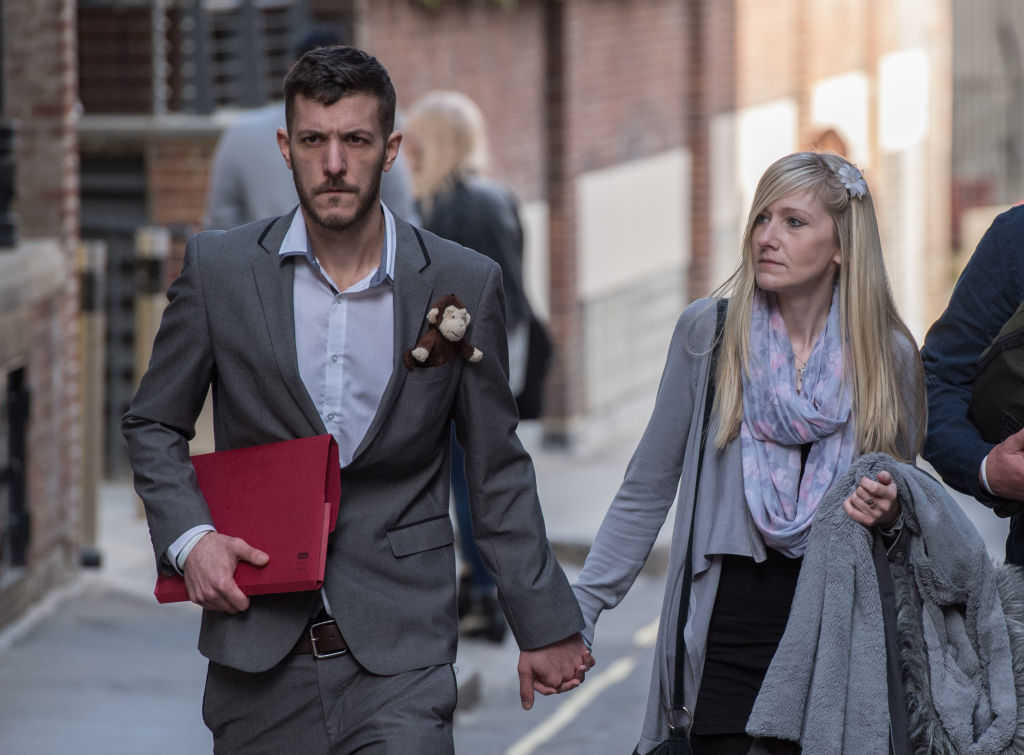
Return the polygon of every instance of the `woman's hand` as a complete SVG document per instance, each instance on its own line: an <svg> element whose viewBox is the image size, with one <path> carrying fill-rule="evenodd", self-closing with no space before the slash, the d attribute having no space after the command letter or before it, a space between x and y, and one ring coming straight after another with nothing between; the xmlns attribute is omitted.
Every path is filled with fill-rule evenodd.
<svg viewBox="0 0 1024 755"><path fill-rule="evenodd" d="M857 488L844 502L844 509L851 518L866 527L883 526L892 525L900 515L900 506L897 500L897 489L890 474L883 470L878 473L876 481L863 476Z"/></svg>

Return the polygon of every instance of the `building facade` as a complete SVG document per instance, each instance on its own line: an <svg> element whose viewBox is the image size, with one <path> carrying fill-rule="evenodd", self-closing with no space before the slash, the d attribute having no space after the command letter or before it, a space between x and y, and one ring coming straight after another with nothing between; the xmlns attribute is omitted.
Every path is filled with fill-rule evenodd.
<svg viewBox="0 0 1024 755"><path fill-rule="evenodd" d="M18 615L48 590L69 578L78 564L82 486L83 435L79 337L80 290L78 280L78 197L75 5L71 0L39 0L29 3L0 1L0 67L0 131L5 136L0 150L0 356L0 627Z"/></svg>
<svg viewBox="0 0 1024 755"><path fill-rule="evenodd" d="M709 293L736 267L745 215L758 175L777 157L800 148L830 149L844 153L865 171L878 206L889 273L900 310L919 338L946 300L956 225L950 202L992 174L994 202L1018 190L1012 162L960 147L972 133L952 99L987 63L964 56L960 17L969 3L922 0L559 0L440 0L1 0L3 71L0 98L0 194L3 198L3 136L7 123L15 126L17 242L4 243L4 207L0 211L0 509L0 622L73 569L89 485L82 474L83 460L101 453L105 477L122 478L128 473L118 426L145 361L162 291L177 272L185 239L201 226L211 158L222 129L241 111L277 99L294 43L311 24L324 25L377 55L391 71L402 108L431 89L461 89L479 103L488 122L495 176L509 184L521 198L527 235L526 266L530 296L554 334L558 356L548 386L545 427L548 439L579 450L639 429L650 410L673 325L686 302ZM80 310L98 307L106 318L101 418L83 423ZM80 238L105 249L103 294L81 285ZM1013 113L1017 77L1007 68L1003 111ZM1016 34L1018 14L985 0ZM977 120L994 122L982 97L970 106Z"/></svg>

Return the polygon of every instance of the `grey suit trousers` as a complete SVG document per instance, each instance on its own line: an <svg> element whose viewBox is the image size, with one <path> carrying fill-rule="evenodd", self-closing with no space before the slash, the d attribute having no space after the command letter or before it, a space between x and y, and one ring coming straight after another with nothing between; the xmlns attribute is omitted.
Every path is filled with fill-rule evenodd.
<svg viewBox="0 0 1024 755"><path fill-rule="evenodd" d="M373 675L361 667L350 654L318 660L311 655L290 655L269 671L251 674L210 661L203 704L203 718L214 737L214 752L218 755L279 755L284 752L307 755L409 755L453 755L452 721L458 692L451 664L444 664L387 676Z"/></svg>

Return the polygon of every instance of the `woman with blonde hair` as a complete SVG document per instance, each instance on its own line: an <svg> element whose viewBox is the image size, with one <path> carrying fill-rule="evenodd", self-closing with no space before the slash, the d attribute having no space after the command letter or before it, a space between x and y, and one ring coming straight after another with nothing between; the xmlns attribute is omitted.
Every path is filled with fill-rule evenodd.
<svg viewBox="0 0 1024 755"><path fill-rule="evenodd" d="M695 753L747 753L756 742L745 733L747 719L786 624L815 511L826 492L858 456L878 450L912 462L923 441L925 406L923 375L914 339L896 311L887 280L871 193L859 170L836 154L798 153L776 160L759 180L745 229L740 267L719 291L727 300L702 299L689 306L678 320L651 418L574 587L586 621L585 638L591 643L599 613L618 604L637 576L678 491L678 508L647 711L637 753L652 752L670 736L685 732ZM892 476L881 471L875 479L864 478L843 504L846 514L891 545L898 539L902 520ZM799 752L794 742L756 740L757 752ZM892 720L905 718L898 690L890 689Z"/></svg>
<svg viewBox="0 0 1024 755"><path fill-rule="evenodd" d="M509 361L509 383L514 396L520 397L525 387L531 313L523 282L523 236L516 199L510 190L485 176L488 165L488 150L485 126L481 111L468 96L455 91L433 91L413 104L404 123L405 147L410 166L416 206L425 229L493 258L502 268ZM501 642L507 627L496 596L495 584L486 569L472 537L469 502L461 448L453 434L452 453L452 487L460 535L460 545L466 570L460 582L459 600L460 634Z"/></svg>
<svg viewBox="0 0 1024 755"><path fill-rule="evenodd" d="M510 386L516 396L523 389L530 310L523 282L523 235L516 198L509 189L486 176L489 165L489 151L484 119L479 107L466 95L453 91L433 91L414 103L404 124L405 148L411 167L414 197L424 228L488 256L498 262L502 269L506 306L506 327L509 337Z"/></svg>

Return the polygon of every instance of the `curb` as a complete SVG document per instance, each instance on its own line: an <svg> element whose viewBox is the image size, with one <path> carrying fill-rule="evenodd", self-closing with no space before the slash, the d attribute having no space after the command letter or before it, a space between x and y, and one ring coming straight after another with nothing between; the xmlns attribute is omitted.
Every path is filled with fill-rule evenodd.
<svg viewBox="0 0 1024 755"><path fill-rule="evenodd" d="M50 589L38 600L29 607L19 616L8 624L0 628L0 655L11 649L20 639L26 635L39 623L57 611L65 601L81 594L86 586L86 581L78 575L74 575L66 582Z"/></svg>

